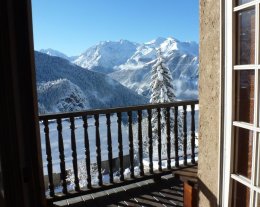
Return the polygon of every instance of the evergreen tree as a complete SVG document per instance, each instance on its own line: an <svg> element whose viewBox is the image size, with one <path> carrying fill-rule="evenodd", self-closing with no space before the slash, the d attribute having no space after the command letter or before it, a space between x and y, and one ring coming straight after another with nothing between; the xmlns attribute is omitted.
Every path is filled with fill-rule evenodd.
<svg viewBox="0 0 260 207"><path fill-rule="evenodd" d="M176 97L174 93L175 89L174 89L172 76L170 71L166 65L164 64L164 60L162 54L160 50L158 50L158 57L156 62L152 68L152 81L150 85L151 92L151 96L150 103L159 103L172 102L176 101Z"/></svg>
<svg viewBox="0 0 260 207"><path fill-rule="evenodd" d="M152 80L150 85L151 95L150 103L159 103L174 102L176 101L175 90L173 83L172 75L168 67L165 65L163 56L159 48L158 53L158 57L156 62L152 68L152 74L151 78ZM166 109L161 109L161 124L162 146L162 152L164 156L166 152L166 116L167 114ZM158 130L157 125L158 119L158 115L156 110L153 111L152 119L153 135L154 139L153 142L156 150L158 145L157 142L157 138ZM179 114L178 119L178 129L179 149L181 149L182 143L180 139L182 136L182 114ZM174 136L173 132L174 124L174 110L172 110L170 118L171 132L171 142L172 148L174 145ZM157 149L155 152L157 153Z"/></svg>

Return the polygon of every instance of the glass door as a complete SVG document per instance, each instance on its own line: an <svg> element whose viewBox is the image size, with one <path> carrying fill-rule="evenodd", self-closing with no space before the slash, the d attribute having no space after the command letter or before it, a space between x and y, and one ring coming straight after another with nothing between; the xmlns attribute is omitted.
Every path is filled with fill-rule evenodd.
<svg viewBox="0 0 260 207"><path fill-rule="evenodd" d="M230 113L230 131L225 133L225 139L230 139L232 140L225 140L225 149L230 152L230 158L227 163L230 167L224 167L224 173L228 173L229 183L229 191L227 197L228 202L223 206L242 207L260 207L260 199L258 194L260 193L260 187L259 183L260 177L259 169L260 165L259 153L260 149L259 140L260 127L259 122L259 71L260 67L259 56L259 12L260 0L237 0L232 2L226 0L226 7L233 10L226 11L226 63L229 62L231 64L226 64L226 90L230 90L226 95L226 101L229 100L233 103L226 104L226 114ZM231 39L227 38L230 34L227 33L232 33ZM227 94L232 94L232 97L227 97ZM227 84L232 84L232 86L227 86ZM229 44L227 41L233 41Z"/></svg>

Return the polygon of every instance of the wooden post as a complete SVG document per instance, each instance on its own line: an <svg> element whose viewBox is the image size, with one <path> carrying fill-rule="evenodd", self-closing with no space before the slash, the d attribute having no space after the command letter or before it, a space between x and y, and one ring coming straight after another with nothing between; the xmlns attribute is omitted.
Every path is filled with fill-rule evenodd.
<svg viewBox="0 0 260 207"><path fill-rule="evenodd" d="M170 118L170 108L166 108L166 122L167 134L166 138L167 144L167 169L170 170L171 168L171 133L170 129L171 131L170 127L171 129Z"/></svg>
<svg viewBox="0 0 260 207"><path fill-rule="evenodd" d="M115 182L113 180L113 165L112 158L113 160L112 149L112 144L111 127L111 123L110 114L106 114L107 122L106 121L107 125L107 141L108 149L107 147L108 153L109 167L109 171L110 183L111 183Z"/></svg>
<svg viewBox="0 0 260 207"><path fill-rule="evenodd" d="M133 141L133 137L132 122L132 111L128 112L128 122L129 138L129 147L130 163L130 173L131 171L130 177L133 178L134 178L134 156Z"/></svg>
<svg viewBox="0 0 260 207"><path fill-rule="evenodd" d="M149 139L148 143L149 147L148 145L149 149L149 173L152 174L153 174L153 147L152 132L152 125L151 120L152 118L151 109L148 109L148 135Z"/></svg>
<svg viewBox="0 0 260 207"><path fill-rule="evenodd" d="M60 118L58 118L57 121L58 140L59 152L60 163L61 177L62 191L65 195L66 194L68 193L67 189L66 174L65 156L64 151L64 147L62 131L62 122Z"/></svg>
<svg viewBox="0 0 260 207"><path fill-rule="evenodd" d="M184 207L197 207L197 200L198 192L197 188L196 188L194 183L187 181L189 182L184 182Z"/></svg>
<svg viewBox="0 0 260 207"><path fill-rule="evenodd" d="M100 140L99 123L99 115L95 115L94 118L95 118L96 134L96 157L97 161L98 175L98 185L100 186L104 185L103 184L101 169L101 151Z"/></svg>
<svg viewBox="0 0 260 207"><path fill-rule="evenodd" d="M49 191L50 191L49 195L52 197L54 197L55 193L54 191L53 176L52 159L52 155L50 142L49 133L49 126L48 120L44 120L44 125L45 139L46 147L47 163L48 174L49 182Z"/></svg>
<svg viewBox="0 0 260 207"><path fill-rule="evenodd" d="M123 163L123 151L122 134L122 121L121 112L119 112L118 114L117 112L118 121L117 119L118 125L118 149L119 165L120 181L124 181L124 176L123 172L124 174Z"/></svg>
<svg viewBox="0 0 260 207"><path fill-rule="evenodd" d="M75 190L75 191L79 192L80 190L78 174L78 171L77 156L76 139L75 134L75 121L74 117L70 117L70 121L71 125L70 124L71 134L71 144L72 156L73 160L72 160L74 176Z"/></svg>
<svg viewBox="0 0 260 207"><path fill-rule="evenodd" d="M174 139L175 143L175 167L179 167L179 156L178 152L179 148L178 141L178 106L176 107L174 107L174 133L175 141Z"/></svg>
<svg viewBox="0 0 260 207"><path fill-rule="evenodd" d="M162 171L162 167L161 152L161 146L162 148L161 139L161 109L159 108L157 108L158 120L157 126L158 132L158 170L161 171Z"/></svg>
<svg viewBox="0 0 260 207"><path fill-rule="evenodd" d="M83 122L84 134L84 138L85 154L85 158L87 173L87 184L88 182L87 186L89 189L92 188L91 181L90 162L91 164L90 159L90 153L89 142L88 131L88 127L87 116L82 116Z"/></svg>
<svg viewBox="0 0 260 207"><path fill-rule="evenodd" d="M142 135L142 111L140 110L138 110L138 146L139 158L139 162L140 176L144 176L144 172L143 159L143 150Z"/></svg>
<svg viewBox="0 0 260 207"><path fill-rule="evenodd" d="M183 151L184 165L187 165L187 110L186 112L187 107L185 104L183 107Z"/></svg>

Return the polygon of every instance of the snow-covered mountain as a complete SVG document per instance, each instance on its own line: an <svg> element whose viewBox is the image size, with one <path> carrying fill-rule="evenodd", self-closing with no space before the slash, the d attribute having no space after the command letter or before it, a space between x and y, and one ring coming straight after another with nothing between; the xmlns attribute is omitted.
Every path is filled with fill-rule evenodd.
<svg viewBox="0 0 260 207"><path fill-rule="evenodd" d="M51 56L60 57L67 60L72 61L73 61L79 57L77 56L72 56L70 57L63 53L59 51L49 48L47 49L43 49L39 50L39 52L44 53Z"/></svg>
<svg viewBox="0 0 260 207"><path fill-rule="evenodd" d="M93 46L88 49L83 53L75 60L72 62L82 67L87 69L104 73L110 73L114 71L114 67L118 66L125 63L135 52L138 45L139 44L135 43L125 40L122 40L118 41L103 41Z"/></svg>
<svg viewBox="0 0 260 207"><path fill-rule="evenodd" d="M129 88L134 90L140 94L149 97L149 85L151 81L151 69L157 57L157 50L160 49L165 59L165 63L169 68L172 74L175 86L177 90L176 93L178 99L188 99L197 98L198 94L198 44L195 42L183 42L171 37L166 38L161 37L142 44L133 43L126 40L115 42L110 41L102 42L88 49L77 58L73 63L90 70L97 71L107 74L115 80L119 81L120 83Z"/></svg>
<svg viewBox="0 0 260 207"><path fill-rule="evenodd" d="M84 93L78 86L74 84L70 81L66 79L57 79L57 80L39 83L37 85L38 98L39 106L39 112L40 114L44 114L50 112L62 112L77 111L85 109L90 108L90 105Z"/></svg>
<svg viewBox="0 0 260 207"><path fill-rule="evenodd" d="M148 99L125 87L105 74L95 72L84 69L64 59L57 57L47 55L39 52L35 52L36 74L37 90L38 94L39 108L39 113L49 113L81 110L93 108L105 108L134 105L147 103Z"/></svg>
<svg viewBox="0 0 260 207"><path fill-rule="evenodd" d="M130 88L145 96L150 97L150 91L149 87L151 80L151 73L152 67L155 63L157 56L157 51L159 47L165 60L165 63L170 70L172 74L175 87L177 89L176 93L177 99L188 99L197 98L198 92L198 44L194 42L181 42L173 38L159 38L143 44L139 46L133 56L127 60L127 62L118 66L116 71L108 75L118 81L129 88Z"/></svg>
<svg viewBox="0 0 260 207"><path fill-rule="evenodd" d="M94 71L106 74L126 87L134 90L139 94L150 98L150 91L149 87L151 80L151 69L157 58L157 50L160 49L165 59L165 63L170 70L172 74L175 87L177 89L176 93L177 99L192 99L198 97L198 68L199 64L198 59L198 44L195 42L182 42L172 37L165 38L161 37L142 44L131 42L126 40L114 41L103 41L93 46L88 49L78 57L68 57L62 53L51 49L44 50L43 52L52 56L56 56L64 58L90 71Z"/></svg>

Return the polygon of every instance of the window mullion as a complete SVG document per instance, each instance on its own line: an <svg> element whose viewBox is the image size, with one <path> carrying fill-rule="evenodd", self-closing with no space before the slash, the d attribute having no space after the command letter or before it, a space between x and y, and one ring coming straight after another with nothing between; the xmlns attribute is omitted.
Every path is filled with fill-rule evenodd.
<svg viewBox="0 0 260 207"><path fill-rule="evenodd" d="M259 182L259 159L260 161L259 155L260 157L259 150L259 135L257 132L254 138L254 147L253 151L254 155L254 163L253 174L254 172L253 180L252 184L255 186L258 186ZM260 39L259 35L260 27L260 2L258 2L258 3L256 6L256 27L255 34L256 38L255 47L255 54L256 64L259 65L260 61L260 56L259 58L260 50ZM260 74L259 70L255 71L257 72L255 77L256 89L256 95L255 106L256 114L255 121L256 127L259 127L259 95L260 87L259 82L260 78ZM256 193L254 193L254 206L257 207L258 205L257 201L259 200L258 197L259 195Z"/></svg>
<svg viewBox="0 0 260 207"><path fill-rule="evenodd" d="M254 103L254 127L258 127L259 125L259 86L258 82L259 78L259 70L255 69L255 91L254 98L255 96ZM254 131L253 143L252 152L252 170L251 185L254 186L256 185L256 181L257 175L256 177L257 167L257 162L256 164L257 156L257 133L258 132ZM258 65L259 63L259 12L260 14L259 6L259 2L255 7L255 64ZM256 206L257 204L255 191L251 188L250 191L251 191L250 196L250 206Z"/></svg>

